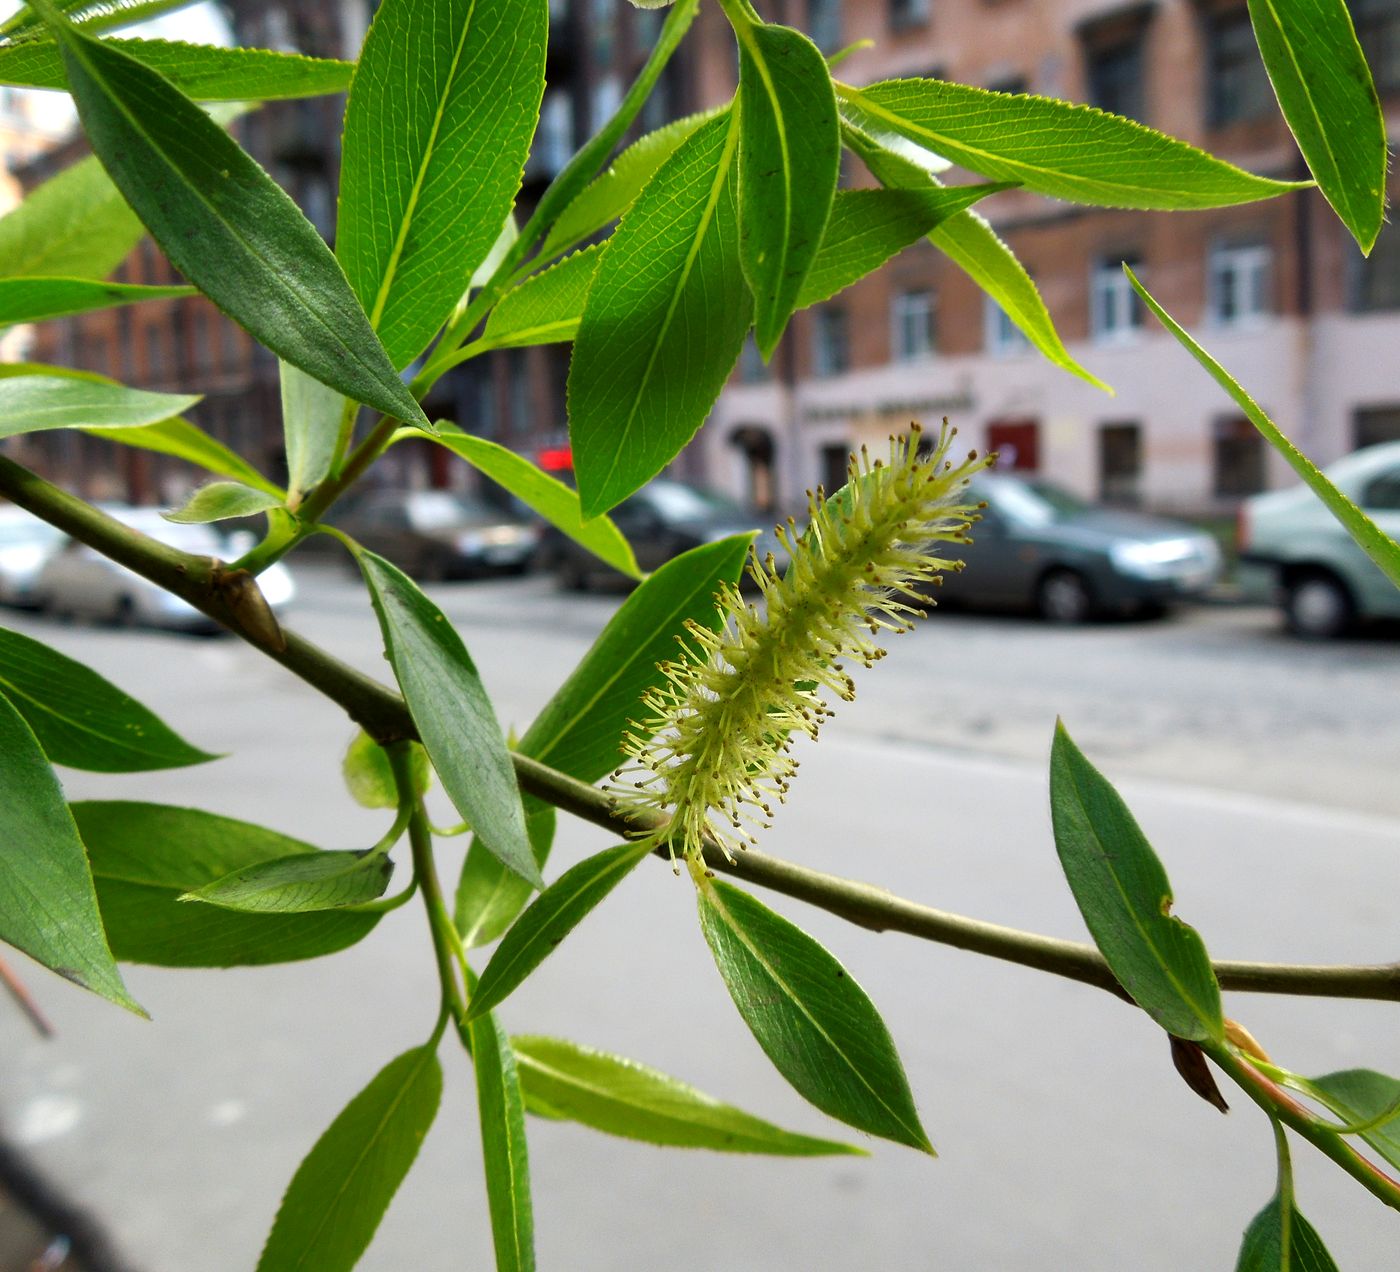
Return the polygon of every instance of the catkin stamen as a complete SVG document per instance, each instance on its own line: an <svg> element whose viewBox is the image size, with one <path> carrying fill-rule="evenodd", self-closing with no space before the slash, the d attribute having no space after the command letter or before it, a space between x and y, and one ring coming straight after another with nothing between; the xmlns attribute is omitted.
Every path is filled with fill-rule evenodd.
<svg viewBox="0 0 1400 1272"><path fill-rule="evenodd" d="M871 667L887 653L870 638L907 632L923 610L900 598L923 601L921 590L963 563L932 554L933 543L965 543L978 511L964 500L969 477L994 459L973 454L956 466L946 456L954 433L945 422L936 448L920 458L920 429L891 440L888 460L872 460L865 448L849 462L849 483L829 501L820 489L808 494L810 524L801 534L792 519L774 529L791 562L781 570L772 555L751 554L748 569L763 602L764 612L744 601L735 585L725 585L716 599L725 617L717 632L691 621L676 639L682 656L661 666L662 681L641 696L646 716L631 723L622 744L631 762L615 773L612 793L623 806L671 811L671 823L657 835L695 864L708 838L730 856L756 842L752 831L768 828L772 801L784 802L798 764L790 752L793 733L815 738L833 711L818 690L849 702L856 688L840 659Z"/></svg>

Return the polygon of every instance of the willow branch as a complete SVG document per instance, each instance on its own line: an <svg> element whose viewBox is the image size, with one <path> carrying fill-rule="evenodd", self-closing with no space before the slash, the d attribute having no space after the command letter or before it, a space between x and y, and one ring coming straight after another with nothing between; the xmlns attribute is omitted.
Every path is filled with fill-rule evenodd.
<svg viewBox="0 0 1400 1272"><path fill-rule="evenodd" d="M153 541L0 455L0 494L188 602L261 650L344 709L351 718L382 745L418 737L401 696L291 631L249 620L248 589L257 590L252 578L211 558L196 557ZM712 846L704 855L709 868L811 904L870 930L898 932L1047 972L1122 995L1121 989L1095 947L972 919L907 900L872 885L833 876L755 851L739 854L732 862ZM1213 966L1223 989L1264 993L1400 1001L1400 965L1307 965L1217 961ZM513 753L512 758L521 788L585 820L623 836L657 828L666 819L624 814L604 792L524 755Z"/></svg>

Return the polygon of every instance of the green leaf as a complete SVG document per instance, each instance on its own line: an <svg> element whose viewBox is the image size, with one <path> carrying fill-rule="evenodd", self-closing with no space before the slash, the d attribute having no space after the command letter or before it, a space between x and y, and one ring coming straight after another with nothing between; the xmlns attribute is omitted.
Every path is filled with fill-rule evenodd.
<svg viewBox="0 0 1400 1272"><path fill-rule="evenodd" d="M794 304L799 309L824 301L875 270L886 261L983 197L1008 187L1000 184L945 188L838 191L822 243Z"/></svg>
<svg viewBox="0 0 1400 1272"><path fill-rule="evenodd" d="M511 1042L492 1014L488 1014L473 1021L469 1027L473 1064L475 1070L486 1184L498 1272L532 1272L535 1266L532 1205L525 1126L525 1107Z"/></svg>
<svg viewBox="0 0 1400 1272"><path fill-rule="evenodd" d="M190 6L196 0L53 0L52 6L68 16L73 22L90 32L121 28ZM19 10L0 25L0 34L12 38L22 33L44 39L43 19L36 12L42 5L33 5Z"/></svg>
<svg viewBox="0 0 1400 1272"><path fill-rule="evenodd" d="M481 975L479 984L471 999L467 1019L472 1021L493 1010L528 977L563 940L652 850L649 842L622 844L596 854L573 866L542 892L510 928Z"/></svg>
<svg viewBox="0 0 1400 1272"><path fill-rule="evenodd" d="M95 156L87 157L39 185L12 211L0 219L0 276L106 278L126 257L143 236L145 230Z"/></svg>
<svg viewBox="0 0 1400 1272"><path fill-rule="evenodd" d="M512 1039L527 1107L544 1115L570 1119L604 1133L663 1146L783 1156L864 1155L863 1149L789 1132L717 1100L664 1073L632 1061L550 1037L517 1036Z"/></svg>
<svg viewBox="0 0 1400 1272"><path fill-rule="evenodd" d="M630 545L607 516L599 516L584 522L576 492L513 451L488 440L461 432L454 426L443 423L438 436L430 438L456 454L514 495L557 528L608 564L630 578L639 579L642 575ZM427 437L419 431L403 430L399 436Z"/></svg>
<svg viewBox="0 0 1400 1272"><path fill-rule="evenodd" d="M614 769L622 758L621 739L646 689L664 680L657 663L678 657L676 639L690 621L715 631L723 618L714 598L723 583L738 583L752 536L737 535L692 549L664 564L627 598L574 670L521 737L519 751L585 782L593 782Z"/></svg>
<svg viewBox="0 0 1400 1272"><path fill-rule="evenodd" d="M594 245L570 256L526 280L504 296L492 310L481 338L468 347L474 355L489 349L531 346L567 341L574 338L597 266L602 245Z"/></svg>
<svg viewBox="0 0 1400 1272"><path fill-rule="evenodd" d="M715 117L720 111L709 110L684 117L644 135L617 156L607 168L578 193L559 216L539 253L539 259L550 259L599 231L625 213L650 179L682 143L702 125Z"/></svg>
<svg viewBox="0 0 1400 1272"><path fill-rule="evenodd" d="M234 452L185 419L177 417L146 425L84 430L104 440L171 455L274 495L281 501L285 493ZM0 363L0 379L32 375L67 378L92 384L120 387L112 379L93 372L36 363Z"/></svg>
<svg viewBox="0 0 1400 1272"><path fill-rule="evenodd" d="M101 429L148 425L173 417L197 403L200 396L158 393L57 375L17 375L0 378L0 437L61 428Z"/></svg>
<svg viewBox="0 0 1400 1272"><path fill-rule="evenodd" d="M629 595L569 677L541 711L519 742L519 751L586 782L594 782L615 768L622 757L620 741L645 689L663 679L657 664L677 656L676 637L690 621L714 630L722 619L714 598L722 582L737 582L747 555L749 536L743 534L692 549L660 567ZM467 856L456 897L455 921L467 946L485 944L502 934L527 901L532 891L474 842ZM537 862L543 867L552 842L554 820L552 807L526 799L529 834Z"/></svg>
<svg viewBox="0 0 1400 1272"><path fill-rule="evenodd" d="M608 511L660 471L696 432L714 403L738 357L753 307L739 261L737 209L737 116L731 112L702 126L667 161L637 199L604 250L576 337L568 384L570 426L576 478L585 517Z"/></svg>
<svg viewBox="0 0 1400 1272"><path fill-rule="evenodd" d="M343 759L342 772L348 790L357 803L366 808L397 808L399 801L395 779L387 751L360 729L351 742ZM431 770L426 753L418 743L409 743L409 760L415 794L422 796L431 786Z"/></svg>
<svg viewBox="0 0 1400 1272"><path fill-rule="evenodd" d="M62 23L55 24L75 102L91 145L174 267L271 351L349 396L394 417L426 427L426 418L395 372L329 249L295 204L222 128L163 78L113 46L92 39Z"/></svg>
<svg viewBox="0 0 1400 1272"><path fill-rule="evenodd" d="M201 524L252 515L282 506L282 500L269 492L236 482L225 481L210 483L194 491L184 505L177 509L163 514L166 520L182 524Z"/></svg>
<svg viewBox="0 0 1400 1272"><path fill-rule="evenodd" d="M573 157L546 189L528 225L542 231L561 218L595 176L640 112L698 13L700 0L675 0L646 61L611 117ZM593 230L586 230L579 237L585 237Z"/></svg>
<svg viewBox="0 0 1400 1272"><path fill-rule="evenodd" d="M336 251L395 367L403 368L419 354L452 313L474 271L490 249L519 185L543 91L548 10L546 0L444 0L427 6L418 0L383 0L364 45L347 104Z"/></svg>
<svg viewBox="0 0 1400 1272"><path fill-rule="evenodd" d="M24 635L0 627L0 693L22 715L51 763L97 772L140 772L198 764L217 758L185 742L149 710L88 667Z"/></svg>
<svg viewBox="0 0 1400 1272"><path fill-rule="evenodd" d="M1305 1088L1320 1099L1345 1122L1352 1125L1375 1122L1373 1126L1361 1133L1363 1138L1393 1166L1400 1167L1400 1081L1375 1071L1356 1069L1336 1072L1308 1081Z"/></svg>
<svg viewBox="0 0 1400 1272"><path fill-rule="evenodd" d="M1165 871L1121 797L1073 743L1063 725L1057 723L1051 758L1050 785L1052 820L1059 858L1076 901L1095 942L1121 986L1166 1032L1185 1039L1220 1041L1224 1035L1219 989L1205 946L1195 930L1171 914L1172 891Z"/></svg>
<svg viewBox="0 0 1400 1272"><path fill-rule="evenodd" d="M257 1272L349 1272L367 1248L393 1196L411 1166L438 1110L442 1086L441 1068L431 1045L409 1051L389 1063L341 1112L302 1162L288 1187L257 1266Z"/></svg>
<svg viewBox="0 0 1400 1272"><path fill-rule="evenodd" d="M894 79L858 88L837 84L837 95L880 125L993 180L1015 182L1041 194L1096 206L1167 210L1225 206L1273 197L1310 183L1276 181L1250 174L1187 144L1129 120L1088 107L1042 97L998 93L966 85L926 79Z"/></svg>
<svg viewBox="0 0 1400 1272"><path fill-rule="evenodd" d="M1137 293L1167 329L1226 392L1257 429L1286 460L1303 482L1308 485L1359 546L1396 585L1400 587L1400 546L1344 494L1289 440L1238 382L1163 309L1125 265L1124 269Z"/></svg>
<svg viewBox="0 0 1400 1272"><path fill-rule="evenodd" d="M84 845L57 780L35 736L18 711L6 698L0 698L0 938L70 981L136 1013L145 1014L127 992L115 964L102 923Z"/></svg>
<svg viewBox="0 0 1400 1272"><path fill-rule="evenodd" d="M1269 1204L1257 1215L1246 1229L1235 1272L1339 1272L1319 1235L1291 1202L1276 1194Z"/></svg>
<svg viewBox="0 0 1400 1272"><path fill-rule="evenodd" d="M178 903L178 898L242 868L300 853L317 853L314 847L258 826L196 810L141 803L89 802L73 804L72 812L89 853L102 917L115 956L124 961L175 967L222 967L262 965L322 956L354 944L374 928L380 916L372 913L240 914L214 907Z"/></svg>
<svg viewBox="0 0 1400 1272"><path fill-rule="evenodd" d="M506 931L536 890L508 869L473 834L460 876L454 903L454 922L467 948L490 943ZM527 794L523 800L528 838L536 864L542 869L551 850L557 819L555 807Z"/></svg>
<svg viewBox="0 0 1400 1272"><path fill-rule="evenodd" d="M94 279L41 277L0 278L0 326L44 321L59 317L150 300L195 295L195 289L181 286L149 286L109 283Z"/></svg>
<svg viewBox="0 0 1400 1272"><path fill-rule="evenodd" d="M822 242L839 175L841 145L835 97L825 59L812 41L797 31L780 26L743 22L735 25L740 51L739 99L741 121L739 211L741 262L754 297L756 344L765 358L770 357L783 333L805 279Z"/></svg>
<svg viewBox="0 0 1400 1272"><path fill-rule="evenodd" d="M718 880L707 880L698 891L700 924L735 1006L778 1071L807 1100L827 1114L871 1134L934 1154L919 1120L905 1073L888 1031L872 1002L833 956L807 934L742 891Z"/></svg>
<svg viewBox="0 0 1400 1272"><path fill-rule="evenodd" d="M208 903L225 909L249 913L304 913L332 910L376 900L387 890L394 866L386 854L366 850L301 853L248 866L182 895L180 901Z"/></svg>
<svg viewBox="0 0 1400 1272"><path fill-rule="evenodd" d="M1249 0L1249 13L1262 58L1287 123L1321 191L1365 253L1369 253L1382 226L1385 212L1388 157L1385 118L1345 0Z"/></svg>
<svg viewBox="0 0 1400 1272"><path fill-rule="evenodd" d="M386 652L424 746L448 796L491 853L512 872L537 888L544 885L527 839L519 790L505 739L481 680L461 639L441 612L404 573L382 558L363 549L355 552L378 616Z"/></svg>
<svg viewBox="0 0 1400 1272"><path fill-rule="evenodd" d="M121 39L110 43L166 78L187 96L200 101L247 101L298 98L344 92L349 85L354 63L251 48L229 48L163 40ZM0 84L67 91L68 83L59 47L48 41L30 41L0 47Z"/></svg>
<svg viewBox="0 0 1400 1272"><path fill-rule="evenodd" d="M329 473L339 442L348 399L286 361L279 362L281 407L288 472L288 497L293 507Z"/></svg>
<svg viewBox="0 0 1400 1272"><path fill-rule="evenodd" d="M1111 395L1112 390L1070 356L1035 285L1015 255L981 216L969 209L948 218L929 233L928 239L1000 306L1030 341L1050 362ZM939 185L925 168L883 147L848 121L843 124L843 138L882 185L891 189L925 190Z"/></svg>

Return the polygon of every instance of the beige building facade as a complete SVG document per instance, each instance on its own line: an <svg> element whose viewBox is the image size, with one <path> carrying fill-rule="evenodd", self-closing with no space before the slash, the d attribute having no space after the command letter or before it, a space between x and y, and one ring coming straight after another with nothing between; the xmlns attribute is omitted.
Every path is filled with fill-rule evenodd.
<svg viewBox="0 0 1400 1272"><path fill-rule="evenodd" d="M979 206L1032 274L1073 358L1116 390L1112 396L1046 362L959 269L924 242L830 302L799 314L767 369L750 349L698 441L712 484L763 505L790 506L808 486L838 480L847 450L919 419L932 426L945 414L971 447L999 449L1005 466L1035 472L1093 498L1197 515L1228 513L1243 495L1292 480L1289 472L1218 388L1133 297L1120 268L1127 260L1158 299L1236 375L1305 451L1324 464L1366 443L1400 437L1400 231L1388 226L1366 262L1322 199L1311 191L1235 208L1176 214L1092 210L1012 190ZM768 5L767 16L800 24L830 50L868 38L875 46L852 53L836 73L855 84L897 75L927 75L1086 102L1129 115L1258 173L1284 179L1306 175L1258 60L1244 5L1173 0L1108 5L1099 0L789 0ZM1400 129L1400 0L1356 0L1352 10L1396 134ZM701 17L702 93L719 101L734 88L733 59L716 13ZM857 161L849 160L850 184L874 184Z"/></svg>

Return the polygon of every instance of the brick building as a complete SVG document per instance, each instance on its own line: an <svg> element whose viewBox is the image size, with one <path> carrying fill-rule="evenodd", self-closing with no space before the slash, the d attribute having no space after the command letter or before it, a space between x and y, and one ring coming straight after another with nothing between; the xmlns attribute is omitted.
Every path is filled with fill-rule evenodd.
<svg viewBox="0 0 1400 1272"><path fill-rule="evenodd" d="M974 447L998 448L1013 466L1040 472L1093 497L1194 513L1226 512L1241 495L1292 480L1290 472L1208 378L1136 302L1119 267L1127 259L1172 315L1200 337L1308 454L1325 463L1359 445L1400 436L1400 380L1392 360L1400 338L1400 230L1387 226L1368 262L1315 191L1231 209L1172 214L1093 210L1013 190L979 205L1033 275L1073 357L1117 390L1114 398L1049 365L959 270L924 242L833 301L797 315L769 369L749 350L700 439L711 480L739 495L791 504L812 483L836 481L849 446L882 437L914 416L931 422L945 413ZM937 75L977 85L1084 101L1132 116L1261 174L1287 179L1306 175L1263 73L1243 2L1203 0L862 0L770 0L765 15L802 24L828 51L867 38L876 44L844 60L838 74L855 84L897 75ZM1394 129L1400 128L1400 0L1353 0L1354 17ZM705 100L722 100L734 89L734 70L720 16L708 7L701 15L699 80ZM858 161L847 164L855 183L871 184Z"/></svg>

